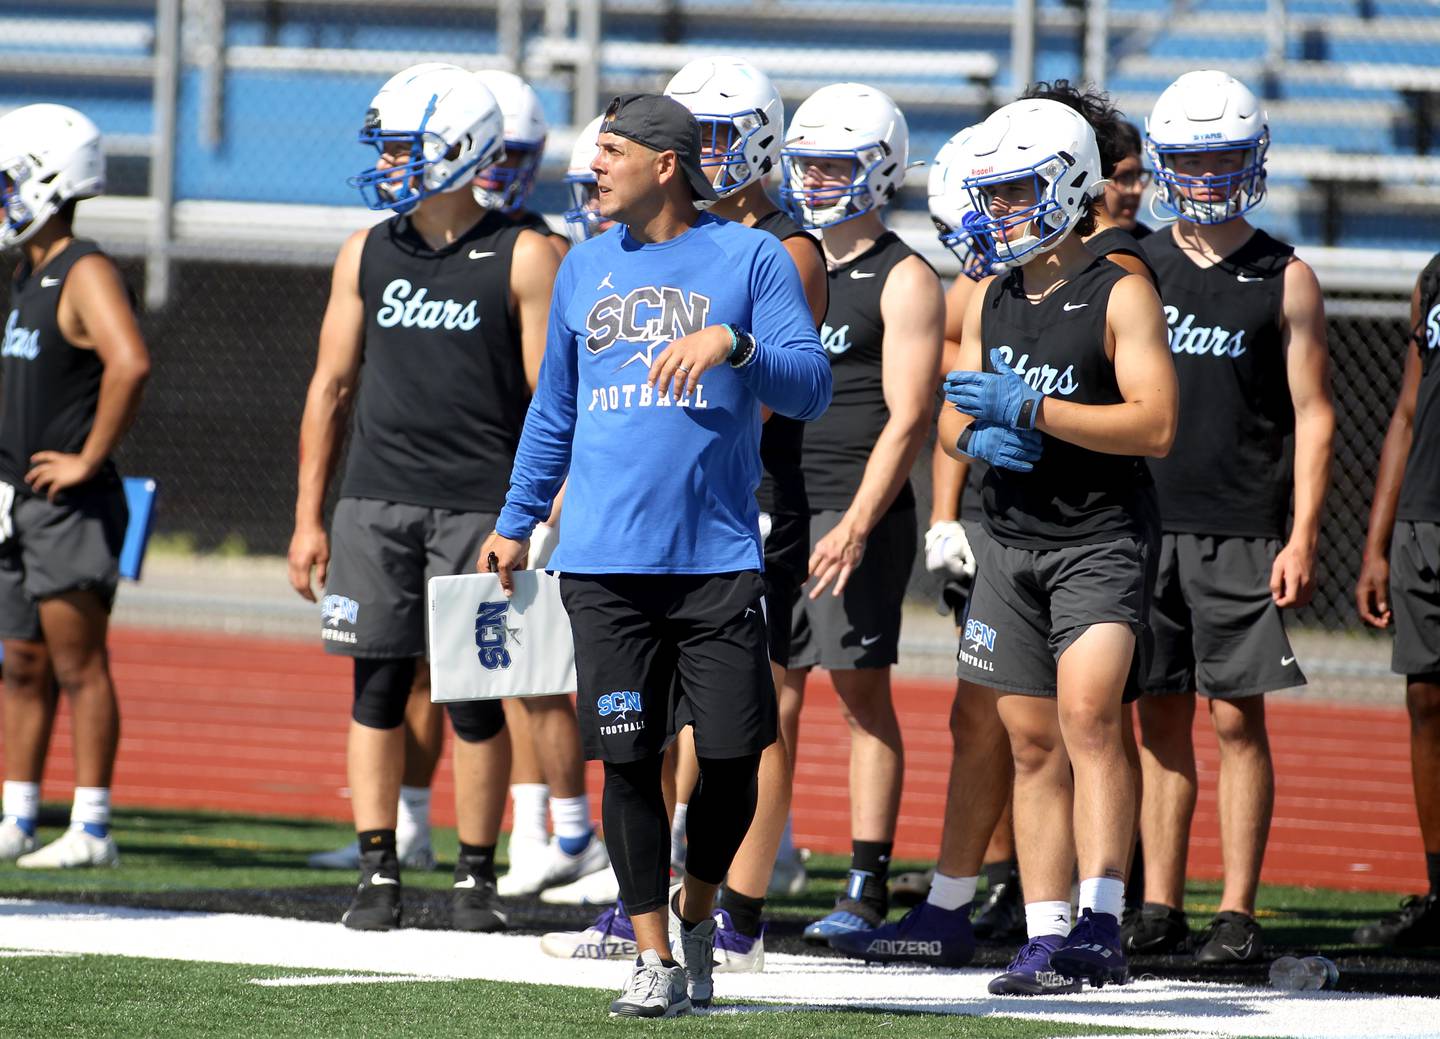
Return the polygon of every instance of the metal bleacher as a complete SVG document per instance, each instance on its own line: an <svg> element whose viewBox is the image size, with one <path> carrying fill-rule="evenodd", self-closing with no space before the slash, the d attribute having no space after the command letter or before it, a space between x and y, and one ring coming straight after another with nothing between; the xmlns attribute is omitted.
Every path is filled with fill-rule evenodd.
<svg viewBox="0 0 1440 1039"><path fill-rule="evenodd" d="M1440 102L1440 3L1403 0L1014 0L632 0L22 0L0 14L0 110L48 98L86 110L105 132L114 192L81 210L91 229L119 249L149 256L154 274L172 259L217 258L306 264L327 261L344 234L375 219L344 183L367 159L353 141L358 120L380 80L407 64L426 59L516 70L536 85L554 129L547 158L550 175L564 163L574 133L614 91L658 88L675 68L701 53L739 52L773 75L791 107L819 85L843 78L868 80L892 93L908 114L914 159L928 159L951 132L1013 96L1018 78L1099 78L1137 123L1178 69L1210 65L1229 69L1264 95L1272 125L1272 198L1261 221L1304 243L1421 249L1439 233L1440 151L1433 129ZM916 170L895 219L924 238L922 170ZM1033 13L1032 53L1020 54L1016 20L1027 6ZM552 174L535 200L552 213L564 204ZM1094 62L1082 44L1098 36L1102 61Z"/></svg>

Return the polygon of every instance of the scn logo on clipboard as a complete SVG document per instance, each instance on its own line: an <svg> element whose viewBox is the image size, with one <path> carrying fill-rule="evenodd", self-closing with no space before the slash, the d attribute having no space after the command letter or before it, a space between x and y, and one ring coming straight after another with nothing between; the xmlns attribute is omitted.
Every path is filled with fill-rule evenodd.
<svg viewBox="0 0 1440 1039"><path fill-rule="evenodd" d="M513 660L506 646L507 641L514 640L518 647L518 629L510 628L506 623L509 606L508 600L479 603L475 620L475 643L480 664L487 670L509 668Z"/></svg>

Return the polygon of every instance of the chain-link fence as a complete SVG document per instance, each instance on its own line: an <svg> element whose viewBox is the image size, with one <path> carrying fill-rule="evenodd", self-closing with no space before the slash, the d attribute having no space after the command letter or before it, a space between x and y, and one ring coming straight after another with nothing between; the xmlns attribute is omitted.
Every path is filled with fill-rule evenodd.
<svg viewBox="0 0 1440 1039"><path fill-rule="evenodd" d="M862 0L140 0L51 0L10 6L0 16L0 111L38 100L61 100L88 112L105 133L112 192L81 207L81 228L117 252L150 305L142 321L157 363L143 412L123 451L125 468L163 481L160 533L205 550L283 551L291 527L298 422L327 291L328 265L344 235L374 219L345 181L372 157L354 141L370 97L389 74L420 59L514 69L535 85L553 127L535 207L553 216L565 206L559 177L576 131L617 90L658 88L685 61L703 54L740 53L773 75L790 110L820 85L843 79L865 80L890 92L908 116L912 160L929 160L947 136L1010 98L1033 78L1101 81L1138 125L1164 86L1185 69L1219 66L1248 82L1265 101L1272 131L1270 198L1255 222L1300 246L1329 294L1339 427L1334 483L1322 542L1319 596L1302 620L1326 628L1354 627L1349 591L1359 559L1375 463L1400 369L1409 284L1440 238L1440 159L1433 125L1440 89L1440 3L1399 0L917 0L880 4ZM955 270L924 218L924 169L915 170L891 213L892 223L948 275ZM928 463L922 457L915 476L927 509Z"/></svg>

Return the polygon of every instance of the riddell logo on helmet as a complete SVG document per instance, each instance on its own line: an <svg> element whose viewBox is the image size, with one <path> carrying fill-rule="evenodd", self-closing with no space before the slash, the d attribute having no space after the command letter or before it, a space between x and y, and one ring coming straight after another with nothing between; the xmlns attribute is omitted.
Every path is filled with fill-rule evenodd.
<svg viewBox="0 0 1440 1039"><path fill-rule="evenodd" d="M994 166L992 165L981 169L971 169L971 177L988 175L994 172Z"/></svg>

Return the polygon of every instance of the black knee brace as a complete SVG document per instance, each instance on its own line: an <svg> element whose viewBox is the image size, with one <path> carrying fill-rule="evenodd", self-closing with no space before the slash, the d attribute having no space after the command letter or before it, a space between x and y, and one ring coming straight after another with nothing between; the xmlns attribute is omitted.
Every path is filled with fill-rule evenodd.
<svg viewBox="0 0 1440 1039"><path fill-rule="evenodd" d="M363 726L376 729L393 729L403 724L406 706L416 670L416 658L355 658L354 663L354 699L352 707L352 720Z"/></svg>
<svg viewBox="0 0 1440 1039"><path fill-rule="evenodd" d="M722 882L751 824L757 801L759 754L733 758L699 758L700 777L687 809L687 837L686 870L700 881L714 885Z"/></svg>
<svg viewBox="0 0 1440 1039"><path fill-rule="evenodd" d="M503 730L505 723L504 712L501 702L497 700L478 700L446 703L446 709L457 737L469 743L479 743L493 738Z"/></svg>

